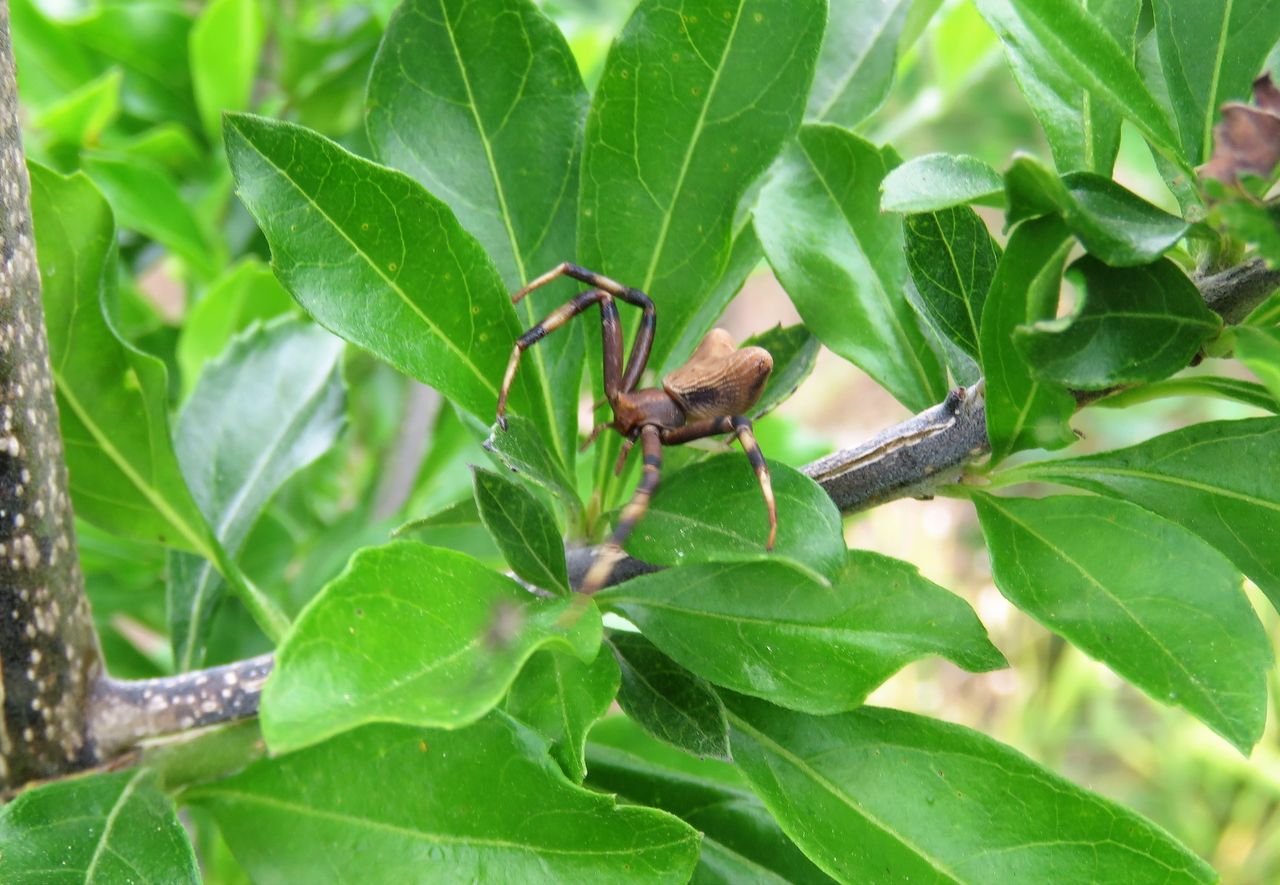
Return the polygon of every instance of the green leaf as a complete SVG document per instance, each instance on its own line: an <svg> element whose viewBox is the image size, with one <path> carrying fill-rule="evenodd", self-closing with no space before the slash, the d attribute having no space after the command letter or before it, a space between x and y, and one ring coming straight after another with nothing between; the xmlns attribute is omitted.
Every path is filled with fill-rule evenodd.
<svg viewBox="0 0 1280 885"><path fill-rule="evenodd" d="M980 352L985 381L985 402L987 429L992 451L991 460L995 464L1013 452L1025 448L1059 448L1076 440L1067 423L1076 406L1074 397L1060 385L1034 377L1024 357L1014 345L1013 332L1022 325L1054 317L1065 259L1071 244L1066 227L1057 217L1030 220L1015 228L1002 255L985 304L980 331Z"/></svg>
<svg viewBox="0 0 1280 885"><path fill-rule="evenodd" d="M53 375L76 515L116 534L197 552L209 550L210 534L181 474L171 439L167 414L167 375L162 362L126 344L108 323L101 303L116 281L115 231L110 207L83 173L66 177L32 163L32 206Z"/></svg>
<svg viewBox="0 0 1280 885"><path fill-rule="evenodd" d="M1085 172L1071 173L1059 179L1032 157L1018 156L1006 174L1006 186L1010 208L1008 220L1010 224L1022 219L1057 212L1090 253L1112 266L1132 266L1150 264L1175 245L1188 229L1188 223L1157 208L1108 178Z"/></svg>
<svg viewBox="0 0 1280 885"><path fill-rule="evenodd" d="M769 464L778 517L778 532L773 552L766 551L769 522L759 483L746 456L736 452L701 461L664 477L647 513L625 546L630 554L655 565L673 566L709 562L782 561L824 583L843 568L845 553L841 515L827 494L814 481L793 468L773 461Z"/></svg>
<svg viewBox="0 0 1280 885"><path fill-rule="evenodd" d="M244 115L227 115L224 137L240 197L264 230L273 250L273 268L291 294L320 324L409 375L440 390L451 401L487 423L495 415L498 389L513 343L521 332L500 276L480 245L460 227L450 210L405 175L378 166L301 127ZM543 432L550 426L546 404L538 392L537 365L529 365L519 374L512 392L514 411L531 416Z"/></svg>
<svg viewBox="0 0 1280 885"><path fill-rule="evenodd" d="M1262 407L1276 411L1276 401L1280 400L1280 329L1242 326L1233 329L1236 344L1235 351L1240 360L1265 384L1273 399L1270 404Z"/></svg>
<svg viewBox="0 0 1280 885"><path fill-rule="evenodd" d="M191 30L190 49L192 84L199 113L206 133L214 140L221 134L221 116L224 111L241 111L249 108L264 35L264 22L258 0L213 0L203 9Z"/></svg>
<svg viewBox="0 0 1280 885"><path fill-rule="evenodd" d="M330 449L345 423L346 399L341 373L342 342L313 324L287 319L252 329L233 341L222 358L208 367L179 417L175 437L178 459L193 496L221 547L235 558L268 501L289 477ZM169 560L168 611L175 666L180 673L200 667L211 625L223 592L221 578L207 559L183 553L172 553Z"/></svg>
<svg viewBox="0 0 1280 885"><path fill-rule="evenodd" d="M600 603L619 609L650 640L679 663L713 683L770 700L788 707L823 714L852 709L864 701L868 693L906 664L932 654L943 655L970 672L1001 668L1005 660L987 639L980 622L963 601L921 577L910 564L861 550L850 554L847 567L830 588L773 563L694 566L642 576L598 595Z"/></svg>
<svg viewBox="0 0 1280 885"><path fill-rule="evenodd" d="M560 591L563 595L570 592L562 534L550 512L536 496L521 484L515 483L482 468L473 468L475 499L480 517L515 574L537 587Z"/></svg>
<svg viewBox="0 0 1280 885"><path fill-rule="evenodd" d="M1088 255L1072 264L1067 273L1077 274L1084 299L1076 314L1058 319L1044 320L1015 330L1015 343L1036 375L1078 389L1098 390L1115 385L1159 380L1185 368L1202 344L1221 329L1221 319L1206 307L1198 289L1180 268L1166 258L1146 267L1114 268Z"/></svg>
<svg viewBox="0 0 1280 885"><path fill-rule="evenodd" d="M990 552L995 585L1018 607L1161 702L1182 707L1246 753L1261 736L1266 716L1266 675L1273 662L1268 639L1241 588L1239 574L1227 560L1185 528L1128 503L1089 496L1057 496L1041 499L1000 498L978 494L974 499Z"/></svg>
<svg viewBox="0 0 1280 885"><path fill-rule="evenodd" d="M1105 397L1092 405L1108 408L1127 408L1135 404L1167 397L1204 396L1230 400L1271 412L1280 412L1280 401L1262 385L1233 378L1209 376L1173 377L1133 388L1127 388Z"/></svg>
<svg viewBox="0 0 1280 885"><path fill-rule="evenodd" d="M1044 131L1059 171L1087 170L1109 175L1119 150L1121 110L1096 93L1087 90L1021 22L1007 0L991 3L979 3L979 7L1002 39L1014 76ZM1140 2L1135 0L1068 0L1085 9L1094 22L1113 38L1124 58L1133 60Z"/></svg>
<svg viewBox="0 0 1280 885"><path fill-rule="evenodd" d="M978 358L978 333L983 307L995 273L1001 251L975 210L962 206L939 211L909 215L904 220L907 262L914 282L932 321L948 338L974 359Z"/></svg>
<svg viewBox="0 0 1280 885"><path fill-rule="evenodd" d="M1254 250L1272 266L1280 266L1280 205L1273 201L1259 204L1250 198L1236 195L1216 205L1214 211L1222 220L1229 235Z"/></svg>
<svg viewBox="0 0 1280 885"><path fill-rule="evenodd" d="M484 880L499 871L508 881L526 883L686 882L696 860L698 833L680 821L655 809L616 805L611 797L570 784L547 753L545 742L510 718L496 713L462 731L434 731L398 726L368 727L300 752L258 762L236 776L188 791L185 800L213 812L224 838L254 881L305 881L322 868L328 877L372 883Z"/></svg>
<svg viewBox="0 0 1280 885"><path fill-rule="evenodd" d="M947 392L944 367L917 323L915 313L902 293L908 277L899 222L880 212L878 188L893 161L870 144L837 127L807 125L774 166L756 205L754 224L768 260L808 327L834 352L859 366L914 412L940 401Z"/></svg>
<svg viewBox="0 0 1280 885"><path fill-rule="evenodd" d="M216 273L219 261L215 248L201 229L187 199L182 196L173 180L163 172L133 160L98 154L83 157L82 162L85 171L108 199L121 224L155 240L186 261L198 275L209 279Z"/></svg>
<svg viewBox="0 0 1280 885"><path fill-rule="evenodd" d="M90 14L59 26L73 35L78 42L121 68L124 73L123 109L131 116L155 123L178 122L194 130L200 127L192 90L188 50L192 19L180 6L163 2L95 3Z"/></svg>
<svg viewBox="0 0 1280 885"><path fill-rule="evenodd" d="M735 210L741 197L792 134L801 120L826 17L824 0L692 0L675 8L664 0L641 0L610 51L587 118L579 210L579 263L646 292L655 300L662 331L654 343L653 364L663 366L674 344L708 298L730 253Z"/></svg>
<svg viewBox="0 0 1280 885"><path fill-rule="evenodd" d="M786 883L828 883L832 881L791 842L732 765L714 760L696 759L650 738L623 716L607 718L593 730L587 750L591 786L618 795L629 802L657 807L684 819L702 833L700 858L691 882L697 885L734 885L745 882L779 885Z"/></svg>
<svg viewBox="0 0 1280 885"><path fill-rule="evenodd" d="M12 41L20 98L28 107L42 109L61 101L68 95L103 73L101 65L61 22L52 20L44 14L43 4L35 0L11 0L10 5Z"/></svg>
<svg viewBox="0 0 1280 885"><path fill-rule="evenodd" d="M723 706L710 684L670 659L640 634L617 631L610 634L608 641L621 669L621 684L617 699L622 710L651 735L701 758L708 757L729 760L728 732Z"/></svg>
<svg viewBox="0 0 1280 885"><path fill-rule="evenodd" d="M600 616L594 606L567 600L540 600L512 581L462 554L405 540L359 551L342 574L327 585L305 609L279 651L276 668L263 693L262 722L264 736L274 752L288 752L373 721L457 728L478 720L499 702L528 658L538 649L552 644L565 647L584 660L592 659L601 640Z"/></svg>
<svg viewBox="0 0 1280 885"><path fill-rule="evenodd" d="M78 147L95 144L103 132L119 115L122 75L118 69L112 69L77 88L55 102L48 105L32 116L31 125L53 143Z"/></svg>
<svg viewBox="0 0 1280 885"><path fill-rule="evenodd" d="M169 799L157 788L155 774L144 768L50 782L27 790L0 809L0 838L6 882L39 884L56 880L90 883L137 882L200 882L200 876L192 847Z"/></svg>
<svg viewBox="0 0 1280 885"><path fill-rule="evenodd" d="M243 330L256 320L266 320L294 310L292 300L269 269L253 258L247 258L218 278L204 295L187 313L180 331L176 351L176 359L181 372L184 392L189 396L194 389L205 364L223 352L233 335Z"/></svg>
<svg viewBox="0 0 1280 885"><path fill-rule="evenodd" d="M1188 173L1191 166L1179 150L1177 136L1167 114L1147 88L1134 66L1133 29L1136 18L1135 3L1112 0L1105 18L1099 18L1081 4L1059 0L977 0L980 11L1010 50L1015 66L1045 80L1045 86L1028 88L1028 76L1021 77L1022 85L1050 135L1060 170L1085 168L1108 173L1118 140L1112 120L1085 116L1085 103L1096 103L1124 116L1168 159ZM1067 141L1085 136L1078 149ZM1080 116L1071 112L1080 107Z"/></svg>
<svg viewBox="0 0 1280 885"><path fill-rule="evenodd" d="M496 263L506 287L514 291L561 262L575 259L577 195L582 122L588 99L571 52L560 32L530 0L501 0L480 4L451 0L412 0L401 5L390 21L370 75L366 127L376 159L409 174L452 208L462 226L474 235ZM577 429L577 398L586 340L585 329L573 325L540 343L525 357L538 365L547 385L543 395L558 413L552 446L572 460ZM531 327L571 296L570 285L563 283L531 294L517 309L523 326Z"/></svg>
<svg viewBox="0 0 1280 885"><path fill-rule="evenodd" d="M458 502L428 516L407 522L394 530L393 537L407 536L412 537L413 533L423 529L460 526L481 526L482 522L474 496Z"/></svg>
<svg viewBox="0 0 1280 885"><path fill-rule="evenodd" d="M1184 154L1193 166L1208 160L1213 147L1212 128L1223 102L1248 99L1251 85L1280 36L1280 3L1275 0L1230 0L1224 3L1190 3L1173 0L1157 0L1153 3L1160 58Z"/></svg>
<svg viewBox="0 0 1280 885"><path fill-rule="evenodd" d="M741 291L751 275L763 262L763 253L748 212L739 219L733 238L731 250L722 274L699 311L672 345L668 342L668 355L657 374L663 375L679 367L696 348L705 334L723 314L734 297ZM742 199L744 203L750 201L751 193ZM659 364L651 363L651 369Z"/></svg>
<svg viewBox="0 0 1280 885"><path fill-rule="evenodd" d="M806 119L852 128L875 112L886 99L893 81L900 33L912 3L908 0L845 0L832 4L805 115Z"/></svg>
<svg viewBox="0 0 1280 885"><path fill-rule="evenodd" d="M790 397L811 374L815 366L820 346L819 340L802 324L785 327L779 325L744 341L742 347L759 346L768 351L773 359L773 368L764 390L751 412L752 418L758 418L770 412Z"/></svg>
<svg viewBox="0 0 1280 885"><path fill-rule="evenodd" d="M618 663L607 650L601 649L592 662L585 663L572 655L558 650L539 652L526 664L507 695L504 711L531 726L551 742L551 754L571 780L581 784L586 774L584 748L588 730L611 706L618 692L620 676Z"/></svg>
<svg viewBox="0 0 1280 885"><path fill-rule="evenodd" d="M727 697L734 755L742 772L790 837L822 868L843 882L882 881L888 869L896 880L935 882L1214 882L1217 876L1205 862L1158 827L1125 808L1073 785L1013 750L969 729L908 713L871 707L836 716L816 717L784 710L749 698Z"/></svg>
<svg viewBox="0 0 1280 885"><path fill-rule="evenodd" d="M547 490L553 498L563 504L572 520L581 519L582 505L573 480L548 448L543 437L534 424L518 415L507 415L507 430L496 427L483 445L502 465Z"/></svg>
<svg viewBox="0 0 1280 885"><path fill-rule="evenodd" d="M1078 458L1030 463L1001 475L1012 481L1049 481L1075 486L1135 503L1200 535L1225 555L1266 593L1274 605L1280 608L1280 545L1276 529L1280 512L1280 474L1259 466L1280 463L1280 418L1268 418L1200 423L1150 439L1136 446Z"/></svg>
<svg viewBox="0 0 1280 885"><path fill-rule="evenodd" d="M997 172L982 160L972 156L934 153L912 159L890 171L881 184L881 207L882 211L907 213L932 212L970 203L1001 205L1004 198L1004 182Z"/></svg>

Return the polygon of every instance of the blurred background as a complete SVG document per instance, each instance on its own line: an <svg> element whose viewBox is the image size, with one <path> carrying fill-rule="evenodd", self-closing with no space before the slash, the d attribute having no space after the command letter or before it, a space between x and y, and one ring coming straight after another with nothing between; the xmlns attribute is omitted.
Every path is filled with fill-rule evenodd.
<svg viewBox="0 0 1280 885"><path fill-rule="evenodd" d="M203 119L183 77L206 4L151 1L95 3L88 0L10 0L29 156L64 171L83 168L111 200L123 231L121 288L112 307L126 337L170 364L175 408L191 390L202 364L251 320L294 309L264 264L269 256L255 226L233 197L215 120ZM1158 705L1012 608L995 589L972 507L943 496L929 501L900 501L848 519L848 543L914 562L925 576L969 600L1012 667L976 676L935 660L911 665L872 695L872 702L967 724L1011 745L1080 784L1140 811L1207 858L1230 884L1280 882L1280 752L1274 715L1263 740L1248 760L1185 713ZM337 448L284 487L245 545L244 570L293 612L343 565L354 548L383 541L397 524L445 507L471 491L468 464L485 460L470 434L437 396L361 354L350 353L345 371L351 384L350 429ZM1002 170L1017 150L1050 159L1039 128L1013 82L995 36L970 2L917 0L903 39L897 82L886 105L861 128L861 135L908 158L935 151L971 154ZM393 1L284 0L264 5L258 72L243 96L243 107L304 123L364 153L362 88ZM164 635L164 553L81 525L79 535L89 587L111 671L120 677L164 674L171 665ZM823 350L815 371L791 399L757 426L766 455L796 465L864 440L908 413L856 368ZM1245 406L1205 399L1168 399L1119 410L1087 408L1074 421L1084 451L1116 447L1192 422L1251 415ZM611 40L629 15L632 0L544 0L541 5L562 27L592 88ZM757 269L722 321L739 338L799 319L767 268ZM1170 211L1178 211L1140 138L1126 129L1115 176L1127 186ZM210 647L210 664L237 659L268 646L230 598ZM493 558L482 534L446 526L424 538ZM1277 614L1250 585L1246 589L1273 637ZM1003 242L1000 216L986 215L993 234ZM1223 365L1203 365L1194 371L1224 372ZM203 851L216 867L217 845Z"/></svg>

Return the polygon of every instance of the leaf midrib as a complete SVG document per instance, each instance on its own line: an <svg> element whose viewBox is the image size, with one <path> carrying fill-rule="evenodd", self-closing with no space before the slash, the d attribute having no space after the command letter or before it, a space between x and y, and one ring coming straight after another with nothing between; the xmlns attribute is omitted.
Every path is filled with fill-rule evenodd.
<svg viewBox="0 0 1280 885"><path fill-rule="evenodd" d="M684 154L675 184L662 219L642 288L646 292L650 291L666 242L674 215L674 207L680 196L705 124L707 114L717 90L720 79L736 39L746 0L738 0L734 14L734 21L708 88Z"/></svg>
<svg viewBox="0 0 1280 885"><path fill-rule="evenodd" d="M469 75L454 34L454 24L450 19L444 0L440 0L439 5L441 16L467 97L468 104L485 156L511 252L516 264L517 273L522 286L528 282L528 274L514 229L502 179L493 152L491 140L481 118ZM546 363L546 355L542 349L535 349L533 356L538 368L538 380L548 407L552 402L549 368ZM554 417L554 409L549 424L555 450L559 452L567 451L565 442L561 437L559 421ZM531 301L525 300L525 313L529 322L534 322ZM554 212L548 222L548 228L553 221Z"/></svg>
<svg viewBox="0 0 1280 885"><path fill-rule="evenodd" d="M111 810L105 820L103 829L84 875L84 881L88 883L93 881L96 868L105 850L117 818L143 776L147 773L145 769L141 769L131 777L113 804Z"/></svg>
<svg viewBox="0 0 1280 885"><path fill-rule="evenodd" d="M203 788L197 797L207 796L248 804L258 804L305 816L409 837L419 841L443 845L477 846L520 850L538 853L571 856L594 856L635 855L636 846L613 849L557 848L527 843L424 831L373 819L319 809L314 805L291 802L258 794L222 788ZM641 850L651 852L685 844L690 840L686 838L642 846Z"/></svg>

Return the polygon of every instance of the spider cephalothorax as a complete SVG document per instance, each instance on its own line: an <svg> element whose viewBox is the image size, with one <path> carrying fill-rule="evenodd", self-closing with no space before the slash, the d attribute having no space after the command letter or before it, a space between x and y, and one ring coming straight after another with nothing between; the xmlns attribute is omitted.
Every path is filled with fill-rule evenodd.
<svg viewBox="0 0 1280 885"><path fill-rule="evenodd" d="M729 334L721 329L711 329L686 363L663 378L662 387L636 389L649 357L656 325L655 305L644 293L567 262L531 282L512 296L514 302L563 274L592 286L561 306L516 341L498 399L497 422L504 429L507 396L523 351L595 303L601 309L605 398L613 411L613 421L597 427L592 436L610 426L626 438L623 458L638 438L644 455L644 474L606 547L610 554L599 556L583 580L582 592L591 593L603 586L626 539L645 512L659 481L662 447L720 434L735 434L752 463L761 486L769 517L768 549L772 549L777 533L776 509L768 467L755 440L750 420L744 414L757 402L773 367L771 355L761 347L737 348ZM643 309L642 320L624 369L622 335L615 298Z"/></svg>

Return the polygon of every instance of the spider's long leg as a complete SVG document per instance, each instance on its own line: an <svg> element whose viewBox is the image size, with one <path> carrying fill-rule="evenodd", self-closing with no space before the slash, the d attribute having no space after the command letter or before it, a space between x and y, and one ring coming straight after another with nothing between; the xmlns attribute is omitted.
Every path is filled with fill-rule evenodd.
<svg viewBox="0 0 1280 885"><path fill-rule="evenodd" d="M644 464L642 477L631 500L622 511L617 525L610 539L602 545L584 579L580 589L584 594L592 594L602 588L608 580L617 561L624 555L621 548L638 522L647 511L651 498L659 483L662 460L662 443L658 428L652 425L645 425L641 432L641 443L644 459Z"/></svg>
<svg viewBox="0 0 1280 885"><path fill-rule="evenodd" d="M731 432L735 434L755 471L760 485L768 513L770 530L766 548L772 551L776 538L777 526L776 503L772 488L771 478L767 464L753 434L751 420L741 416L725 416L703 419L672 430L663 431L661 437L664 444L676 444Z"/></svg>
<svg viewBox="0 0 1280 885"><path fill-rule="evenodd" d="M777 520L776 503L772 488L770 471L753 433L752 422L746 417L734 416L731 420L738 439L754 470L760 485L768 513L770 529L766 549L771 551L775 545L778 524Z"/></svg>
<svg viewBox="0 0 1280 885"><path fill-rule="evenodd" d="M569 262L565 262L540 276L512 295L512 303L517 303L529 293L564 275L604 291L617 298L642 309L642 319L622 377L621 390L629 392L635 389L647 363L652 346L656 325L656 311L652 300L644 293L590 270Z"/></svg>
<svg viewBox="0 0 1280 885"><path fill-rule="evenodd" d="M622 352L620 324L616 306L609 292L597 288L580 293L553 312L518 338L513 348L499 394L497 408L497 424L506 429L505 413L508 396L523 352L553 331L594 304L600 303L602 322L603 364L606 395L612 400L620 389L622 378Z"/></svg>

